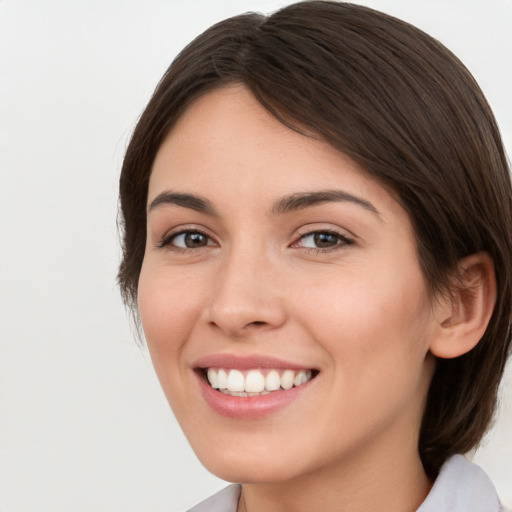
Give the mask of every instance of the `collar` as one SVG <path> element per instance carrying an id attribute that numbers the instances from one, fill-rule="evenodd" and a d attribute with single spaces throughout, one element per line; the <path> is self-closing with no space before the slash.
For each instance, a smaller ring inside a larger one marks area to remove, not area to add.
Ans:
<path id="1" fill-rule="evenodd" d="M 454 455 L 448 459 L 442 467 L 431 491 L 417 512 L 501 512 L 505 510 L 500 502 L 493 484 L 489 478 L 479 466 L 469 461 L 463 455 Z"/>

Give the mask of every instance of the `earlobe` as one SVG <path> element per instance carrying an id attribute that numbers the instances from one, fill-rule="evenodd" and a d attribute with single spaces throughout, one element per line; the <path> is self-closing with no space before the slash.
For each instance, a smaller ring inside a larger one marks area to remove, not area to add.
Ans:
<path id="1" fill-rule="evenodd" d="M 496 282 L 493 261 L 487 253 L 483 252 L 468 256 L 459 262 L 459 274 L 451 294 L 441 297 L 436 306 L 436 313 L 438 324 L 435 335 L 431 341 L 430 346 L 431 353 L 440 358 L 453 358 L 467 353 L 476 346 L 482 337 L 490 320 L 496 301 Z"/>

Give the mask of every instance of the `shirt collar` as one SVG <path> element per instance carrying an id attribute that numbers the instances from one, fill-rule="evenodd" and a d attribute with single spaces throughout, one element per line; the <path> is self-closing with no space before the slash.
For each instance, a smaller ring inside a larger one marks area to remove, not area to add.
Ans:
<path id="1" fill-rule="evenodd" d="M 493 484 L 483 470 L 477 465 L 468 461 L 463 455 L 454 455 L 444 463 L 431 491 L 417 512 L 500 512 L 504 510 L 500 502 Z"/>

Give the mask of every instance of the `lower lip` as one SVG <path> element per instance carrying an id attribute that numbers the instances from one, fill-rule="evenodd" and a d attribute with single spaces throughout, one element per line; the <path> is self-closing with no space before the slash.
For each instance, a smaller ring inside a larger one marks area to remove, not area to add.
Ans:
<path id="1" fill-rule="evenodd" d="M 238 419 L 259 419 L 276 412 L 296 401 L 310 386 L 314 378 L 301 385 L 287 390 L 275 391 L 265 395 L 249 397 L 238 397 L 225 394 L 217 390 L 212 388 L 200 373 L 196 372 L 202 394 L 208 405 L 217 413 L 223 416 Z"/>

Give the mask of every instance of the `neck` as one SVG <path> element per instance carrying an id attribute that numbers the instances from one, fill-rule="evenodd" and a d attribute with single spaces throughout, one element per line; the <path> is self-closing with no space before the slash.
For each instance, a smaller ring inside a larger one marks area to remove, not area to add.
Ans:
<path id="1" fill-rule="evenodd" d="M 373 457 L 359 457 L 355 460 L 348 457 L 344 464 L 326 468 L 290 481 L 274 483 L 252 483 L 243 485 L 238 512 L 251 512 L 264 510 L 268 512 L 304 512 L 314 510 L 321 510 L 325 512 L 372 512 L 376 510 L 383 512 L 415 512 L 425 499 L 432 486 L 423 469 L 420 458 L 415 449 L 410 451 L 408 455 L 398 459 L 397 455 L 404 452 L 402 445 L 401 450 L 386 452 L 377 460 Z"/>

